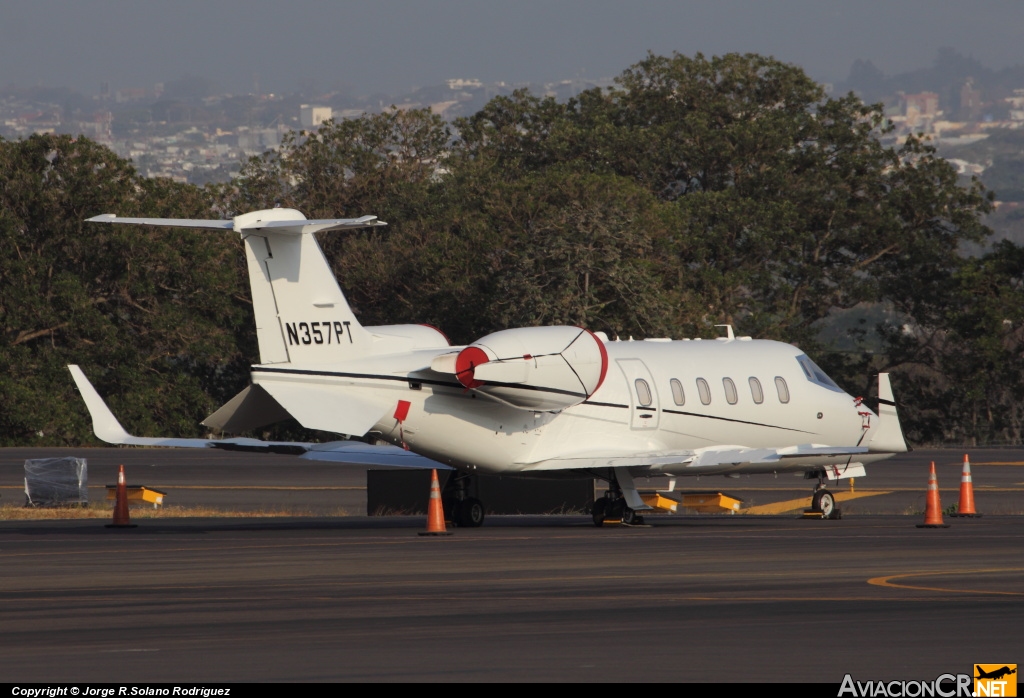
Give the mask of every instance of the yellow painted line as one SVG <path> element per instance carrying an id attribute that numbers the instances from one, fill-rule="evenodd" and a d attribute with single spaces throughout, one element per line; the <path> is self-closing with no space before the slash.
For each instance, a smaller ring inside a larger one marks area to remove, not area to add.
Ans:
<path id="1" fill-rule="evenodd" d="M 810 507 L 812 496 L 746 508 L 740 510 L 740 514 L 768 515 L 780 514 Z M 833 494 L 837 502 L 843 502 L 859 498 L 890 494 L 892 491 L 872 490 L 863 490 L 858 492 L 834 492 Z"/>
<path id="2" fill-rule="evenodd" d="M 991 569 L 972 569 L 941 571 L 931 571 L 890 575 L 872 578 L 867 580 L 868 584 L 884 587 L 936 592 L 982 594 L 1024 596 L 1024 592 L 949 588 L 895 583 L 890 580 L 930 576 L 962 574 L 985 574 L 1024 571 L 1024 568 L 993 568 Z"/>
<path id="3" fill-rule="evenodd" d="M 994 466 L 1024 466 L 1024 461 L 999 461 L 977 462 L 971 461 L 971 466 L 979 465 Z"/>
<path id="4" fill-rule="evenodd" d="M 170 490 L 240 490 L 263 491 L 332 491 L 365 490 L 366 486 L 326 486 L 322 487 L 292 486 L 237 486 L 233 485 L 223 486 L 166 485 L 147 485 L 147 487 L 162 488 Z M 95 487 L 102 487 L 100 486 L 90 486 L 90 488 Z"/>
<path id="5" fill-rule="evenodd" d="M 233 485 L 217 486 L 174 485 L 158 484 L 156 485 L 145 485 L 145 487 L 179 490 L 241 490 L 264 491 L 359 491 L 366 490 L 366 486 L 239 486 Z M 1 489 L 24 491 L 24 486 L 0 486 Z M 106 489 L 108 485 L 88 485 L 88 489 Z"/>

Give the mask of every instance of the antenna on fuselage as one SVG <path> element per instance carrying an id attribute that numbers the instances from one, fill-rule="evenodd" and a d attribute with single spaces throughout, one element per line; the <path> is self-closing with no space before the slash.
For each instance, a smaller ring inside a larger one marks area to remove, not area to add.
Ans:
<path id="1" fill-rule="evenodd" d="M 714 327 L 722 327 L 726 328 L 726 338 L 724 339 L 730 340 L 734 340 L 735 338 L 733 326 L 730 324 L 719 324 Z"/>

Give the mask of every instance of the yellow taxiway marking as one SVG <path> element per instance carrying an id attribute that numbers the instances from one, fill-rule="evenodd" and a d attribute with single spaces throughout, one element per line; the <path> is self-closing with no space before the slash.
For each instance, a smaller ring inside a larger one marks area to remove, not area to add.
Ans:
<path id="1" fill-rule="evenodd" d="M 277 491 L 347 491 L 366 490 L 366 486 L 245 486 L 227 485 L 213 486 L 179 485 L 154 485 L 151 487 L 161 487 L 169 490 L 173 489 L 182 490 L 254 490 Z"/>
<path id="2" fill-rule="evenodd" d="M 254 490 L 279 491 L 351 491 L 366 490 L 366 486 L 253 486 L 231 485 L 177 485 L 154 484 L 145 486 L 151 488 L 159 488 L 171 490 Z M 0 486 L 0 489 L 4 489 L 24 491 L 24 486 Z M 106 489 L 109 485 L 88 485 L 88 489 Z M 134 486 L 129 483 L 129 487 Z"/>
<path id="3" fill-rule="evenodd" d="M 975 569 L 930 571 L 889 575 L 868 579 L 866 583 L 877 586 L 935 592 L 1024 596 L 1024 592 L 951 588 L 895 583 L 890 580 L 943 575 L 984 574 L 1008 572 L 1023 572 L 1024 568 L 993 568 L 991 569 Z"/>
<path id="4" fill-rule="evenodd" d="M 811 502 L 811 496 L 796 499 L 745 508 L 740 510 L 740 514 L 752 514 L 765 515 L 780 514 L 795 510 L 809 507 Z M 836 502 L 843 502 L 859 498 L 890 494 L 891 490 L 864 490 L 857 492 L 833 492 Z"/>
<path id="5" fill-rule="evenodd" d="M 971 466 L 979 465 L 994 466 L 1024 466 L 1024 461 L 999 461 L 977 462 L 971 461 Z"/>

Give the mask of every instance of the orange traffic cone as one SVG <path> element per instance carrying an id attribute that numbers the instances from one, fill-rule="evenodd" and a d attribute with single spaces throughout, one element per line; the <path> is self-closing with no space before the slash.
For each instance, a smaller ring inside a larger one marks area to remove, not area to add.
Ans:
<path id="1" fill-rule="evenodd" d="M 927 491 L 925 516 L 925 520 L 923 524 L 918 524 L 917 528 L 948 528 L 949 525 L 943 523 L 942 513 L 934 461 L 932 461 L 931 466 Z"/>
<path id="2" fill-rule="evenodd" d="M 130 523 L 126 483 L 123 465 L 120 465 L 113 518 L 112 524 L 105 525 L 109 528 L 126 528 L 137 527 Z"/>
<path id="3" fill-rule="evenodd" d="M 978 518 L 982 515 L 976 512 L 974 502 L 973 485 L 968 455 L 965 453 L 964 458 L 960 490 L 960 495 L 957 513 L 951 515 L 955 517 Z"/>
<path id="4" fill-rule="evenodd" d="M 422 536 L 446 536 L 452 534 L 446 530 L 437 470 L 433 468 L 431 478 L 431 485 L 427 521 L 427 530 L 418 534 Z"/>

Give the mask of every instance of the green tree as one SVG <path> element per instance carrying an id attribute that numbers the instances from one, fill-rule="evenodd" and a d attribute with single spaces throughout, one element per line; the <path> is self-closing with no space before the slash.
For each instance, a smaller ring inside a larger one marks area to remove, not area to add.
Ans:
<path id="1" fill-rule="evenodd" d="M 209 380 L 239 356 L 236 336 L 243 324 L 251 325 L 234 259 L 239 253 L 238 241 L 194 231 L 175 232 L 84 223 L 85 218 L 101 213 L 177 217 L 209 216 L 209 200 L 200 189 L 164 180 L 142 180 L 127 162 L 88 139 L 46 135 L 0 143 L 0 237 L 9 253 L 0 258 L 0 436 L 4 444 L 77 443 L 88 440 L 91 427 L 67 373 L 67 363 L 80 363 L 128 422 L 150 432 L 197 433 L 197 422 L 217 405 L 217 384 Z"/>

